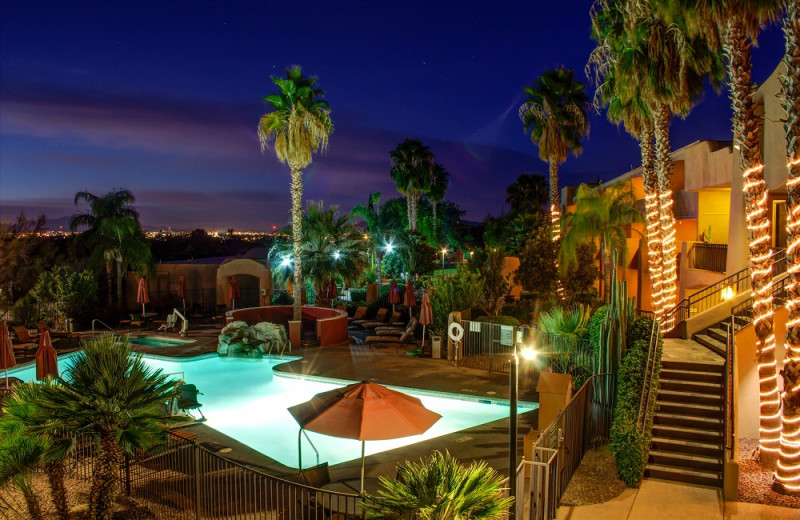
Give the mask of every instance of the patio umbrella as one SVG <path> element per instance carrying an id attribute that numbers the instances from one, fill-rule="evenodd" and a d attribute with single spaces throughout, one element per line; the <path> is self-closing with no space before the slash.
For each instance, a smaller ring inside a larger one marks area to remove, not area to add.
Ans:
<path id="1" fill-rule="evenodd" d="M 422 434 L 441 418 L 441 415 L 426 408 L 419 399 L 374 383 L 364 381 L 341 388 L 316 394 L 310 401 L 287 408 L 302 429 L 336 437 L 360 440 L 362 445 L 361 488 L 363 493 L 365 453 L 365 441 L 392 439 Z M 300 458 L 300 468 L 302 471 L 302 458 Z"/>
<path id="2" fill-rule="evenodd" d="M 419 324 L 423 325 L 422 348 L 424 351 L 425 339 L 425 329 L 426 325 L 432 324 L 433 320 L 433 315 L 432 308 L 429 297 L 427 291 L 423 297 L 421 305 Z"/>
<path id="3" fill-rule="evenodd" d="M 178 280 L 178 297 L 182 299 L 183 311 L 184 317 L 186 313 L 185 309 L 186 287 L 186 281 L 185 276 L 181 275 Z"/>
<path id="4" fill-rule="evenodd" d="M 330 282 L 327 287 L 326 293 L 326 297 L 331 301 L 331 305 L 333 308 L 333 300 L 338 296 L 338 292 L 334 278 L 331 278 Z"/>
<path id="5" fill-rule="evenodd" d="M 240 297 L 240 290 L 238 282 L 236 275 L 232 275 L 230 279 L 229 298 L 231 301 L 231 305 L 232 309 L 235 309 L 235 300 Z"/>
<path id="6" fill-rule="evenodd" d="M 400 298 L 399 289 L 397 283 L 395 279 L 393 279 L 389 288 L 388 301 L 392 306 L 392 312 L 394 313 L 396 304 L 400 303 Z"/>
<path id="7" fill-rule="evenodd" d="M 145 311 L 145 304 L 149 303 L 148 287 L 146 278 L 142 277 L 139 281 L 138 285 L 136 302 L 142 304 L 142 319 L 144 319 Z"/>
<path id="8" fill-rule="evenodd" d="M 52 345 L 51 339 L 48 331 L 44 331 L 40 337 L 39 346 L 35 354 L 36 366 L 36 378 L 40 381 L 46 380 L 48 376 L 58 377 L 57 354 Z"/>
<path id="9" fill-rule="evenodd" d="M 415 297 L 413 284 L 410 279 L 406 284 L 406 288 L 404 296 L 404 305 L 409 308 L 409 319 L 411 319 L 412 312 L 412 308 L 416 306 L 416 299 Z"/>
<path id="10" fill-rule="evenodd" d="M 0 322 L 0 367 L 5 371 L 5 386 L 8 387 L 8 375 L 7 370 L 16 366 L 16 362 L 10 337 L 6 322 Z"/>

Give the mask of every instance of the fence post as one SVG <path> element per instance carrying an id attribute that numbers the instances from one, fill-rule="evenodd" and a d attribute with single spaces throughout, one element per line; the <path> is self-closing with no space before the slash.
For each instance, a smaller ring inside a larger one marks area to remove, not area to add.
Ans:
<path id="1" fill-rule="evenodd" d="M 131 485 L 130 462 L 130 454 L 125 452 L 124 457 L 125 483 L 125 488 L 126 496 L 131 497 Z"/>
<path id="2" fill-rule="evenodd" d="M 194 457 L 194 492 L 195 498 L 194 502 L 195 508 L 195 520 L 200 520 L 200 501 L 201 497 L 200 490 L 200 448 L 194 443 L 190 446 L 192 446 Z"/>

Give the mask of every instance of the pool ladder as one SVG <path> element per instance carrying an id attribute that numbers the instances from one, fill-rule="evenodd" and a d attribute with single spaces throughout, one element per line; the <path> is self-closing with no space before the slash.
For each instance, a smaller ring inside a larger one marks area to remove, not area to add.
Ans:
<path id="1" fill-rule="evenodd" d="M 301 428 L 298 434 L 298 454 L 299 460 L 298 469 L 302 472 L 302 453 L 301 449 L 302 437 L 304 435 L 308 442 L 314 451 L 316 455 L 316 465 L 319 466 L 319 452 L 307 434 L 305 430 Z"/>
<path id="2" fill-rule="evenodd" d="M 105 327 L 107 329 L 113 334 L 115 333 L 114 329 L 112 328 L 101 320 L 99 319 L 94 319 L 91 324 L 92 335 L 94 336 L 95 332 L 95 323 L 99 323 Z"/>

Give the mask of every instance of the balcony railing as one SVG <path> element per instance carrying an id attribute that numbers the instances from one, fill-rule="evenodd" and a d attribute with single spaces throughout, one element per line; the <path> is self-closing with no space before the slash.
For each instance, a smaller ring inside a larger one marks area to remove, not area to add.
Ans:
<path id="1" fill-rule="evenodd" d="M 727 255 L 727 244 L 694 243 L 689 251 L 689 267 L 699 269 L 723 273 L 726 273 Z"/>

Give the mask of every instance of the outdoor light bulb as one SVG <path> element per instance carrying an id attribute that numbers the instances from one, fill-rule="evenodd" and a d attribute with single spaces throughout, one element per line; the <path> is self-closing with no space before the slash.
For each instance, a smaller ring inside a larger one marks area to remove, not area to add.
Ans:
<path id="1" fill-rule="evenodd" d="M 336 251 L 333 256 L 334 256 L 334 259 L 338 260 L 340 257 L 340 252 L 338 251 Z"/>
<path id="2" fill-rule="evenodd" d="M 733 298 L 734 296 L 734 292 L 732 287 L 728 286 L 727 286 L 722 289 L 721 293 L 721 297 L 723 301 L 727 301 Z"/>
<path id="3" fill-rule="evenodd" d="M 441 252 L 443 253 L 441 254 L 445 254 L 447 253 L 447 249 L 445 248 L 443 248 Z"/>
<path id="4" fill-rule="evenodd" d="M 386 249 L 387 253 L 391 253 L 393 248 L 393 245 L 390 243 L 389 242 L 386 246 Z"/>
<path id="5" fill-rule="evenodd" d="M 283 267 L 287 267 L 289 266 L 291 262 L 290 258 L 286 257 L 282 260 L 281 265 Z"/>
<path id="6" fill-rule="evenodd" d="M 525 360 L 533 360 L 537 355 L 537 351 L 530 347 L 527 347 L 520 350 L 520 353 Z"/>

